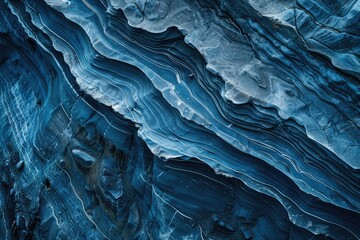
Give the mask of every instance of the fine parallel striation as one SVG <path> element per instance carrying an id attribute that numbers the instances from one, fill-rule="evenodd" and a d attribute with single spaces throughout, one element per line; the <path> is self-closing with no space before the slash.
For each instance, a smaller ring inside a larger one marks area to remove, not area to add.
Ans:
<path id="1" fill-rule="evenodd" d="M 26 238 L 93 239 L 360 239 L 360 136 L 359 31 L 360 3 L 356 1 L 285 1 L 223 0 L 219 1 L 151 0 L 101 0 L 61 1 L 1 0 L 0 43 L 0 124 L 2 135 L 0 139 L 1 209 L 0 234 L 6 239 Z"/>

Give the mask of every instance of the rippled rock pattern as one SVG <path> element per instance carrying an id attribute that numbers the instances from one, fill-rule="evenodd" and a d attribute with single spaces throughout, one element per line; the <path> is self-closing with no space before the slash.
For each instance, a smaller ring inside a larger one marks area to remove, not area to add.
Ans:
<path id="1" fill-rule="evenodd" d="M 305 239 L 360 239 L 360 233 L 360 1 L 354 0 L 196 0 L 3 0 L 0 4 L 0 156 L 0 239 Z"/>

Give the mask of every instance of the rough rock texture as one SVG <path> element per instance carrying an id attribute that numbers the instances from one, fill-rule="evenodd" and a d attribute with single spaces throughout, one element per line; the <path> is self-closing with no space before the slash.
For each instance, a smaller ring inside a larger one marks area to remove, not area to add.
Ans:
<path id="1" fill-rule="evenodd" d="M 360 239 L 360 0 L 196 0 L 0 0 L 0 11 L 0 239 L 302 239 Z"/>

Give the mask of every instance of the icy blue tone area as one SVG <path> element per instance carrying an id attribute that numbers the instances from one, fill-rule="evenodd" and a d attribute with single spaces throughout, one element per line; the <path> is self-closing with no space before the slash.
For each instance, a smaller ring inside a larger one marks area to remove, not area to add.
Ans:
<path id="1" fill-rule="evenodd" d="M 230 239 L 234 240 L 253 239 L 334 239 L 339 240 L 360 239 L 360 1 L 354 0 L 81 0 L 0 0 L 0 239 Z"/>

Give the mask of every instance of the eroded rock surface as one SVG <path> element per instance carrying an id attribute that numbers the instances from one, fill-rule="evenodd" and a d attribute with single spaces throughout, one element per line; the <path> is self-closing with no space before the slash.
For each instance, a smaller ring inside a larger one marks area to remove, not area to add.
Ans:
<path id="1" fill-rule="evenodd" d="M 322 239 L 360 239 L 360 131 L 359 34 L 360 2 L 356 0 L 345 1 L 303 0 L 284 1 L 226 0 L 217 1 L 155 0 L 44 0 L 2 0 L 0 4 L 0 207 L 0 239 Z"/>

